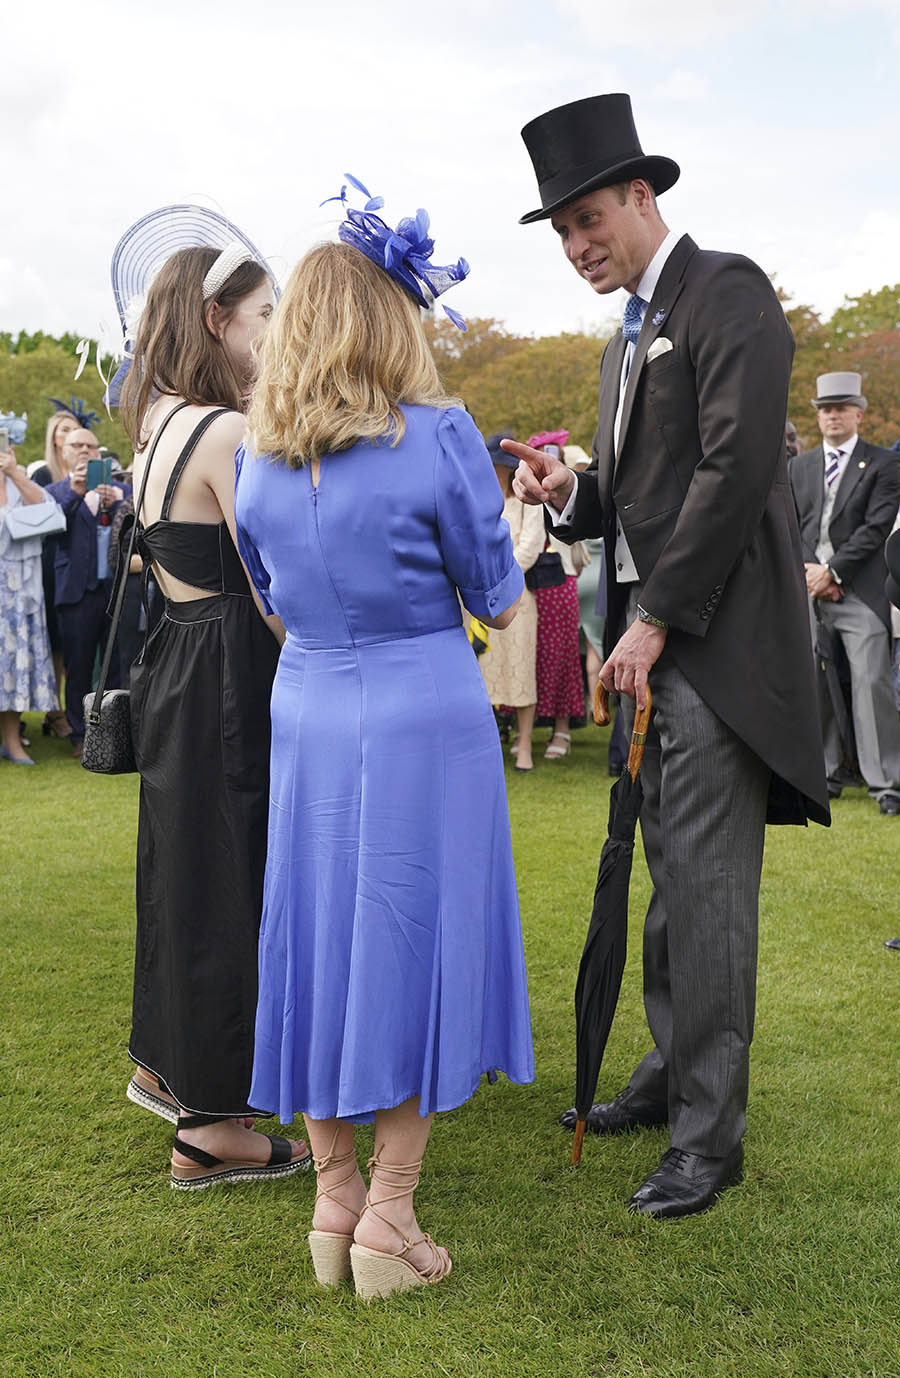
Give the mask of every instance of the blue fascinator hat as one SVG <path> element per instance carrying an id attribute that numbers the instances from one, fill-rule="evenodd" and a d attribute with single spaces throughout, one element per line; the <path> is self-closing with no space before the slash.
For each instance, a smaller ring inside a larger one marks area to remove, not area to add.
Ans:
<path id="1" fill-rule="evenodd" d="M 87 409 L 87 405 L 83 399 L 70 395 L 69 403 L 65 403 L 59 399 L 51 397 L 47 399 L 53 404 L 56 412 L 64 412 L 72 415 L 83 429 L 92 429 L 94 424 L 99 420 L 98 412 Z"/>
<path id="2" fill-rule="evenodd" d="M 386 272 L 409 293 L 420 307 L 430 308 L 436 298 L 469 275 L 469 263 L 460 257 L 455 264 L 440 266 L 431 262 L 435 242 L 430 237 L 430 218 L 427 211 L 419 208 L 414 217 L 404 217 L 393 229 L 377 213 L 384 205 L 384 197 L 373 197 L 366 187 L 349 173 L 345 173 L 346 182 L 338 196 L 329 198 L 321 204 L 337 201 L 344 207 L 346 217 L 338 231 L 340 240 L 357 249 Z M 363 210 L 357 210 L 348 203 L 348 184 L 367 198 Z M 467 330 L 463 317 L 442 303 L 445 314 L 460 329 Z"/>

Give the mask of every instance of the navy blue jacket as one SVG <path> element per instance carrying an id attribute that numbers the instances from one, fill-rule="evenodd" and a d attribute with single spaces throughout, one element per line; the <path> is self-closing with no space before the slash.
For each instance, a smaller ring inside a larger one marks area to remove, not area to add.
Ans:
<path id="1" fill-rule="evenodd" d="M 78 603 L 88 590 L 95 588 L 102 581 L 97 578 L 97 529 L 99 514 L 93 515 L 82 497 L 73 492 L 70 478 L 46 486 L 46 491 L 59 503 L 66 517 L 67 530 L 57 538 L 55 561 L 55 603 L 57 607 Z M 125 496 L 132 495 L 129 486 L 119 484 Z M 109 510 L 111 516 L 115 513 L 118 503 Z"/>

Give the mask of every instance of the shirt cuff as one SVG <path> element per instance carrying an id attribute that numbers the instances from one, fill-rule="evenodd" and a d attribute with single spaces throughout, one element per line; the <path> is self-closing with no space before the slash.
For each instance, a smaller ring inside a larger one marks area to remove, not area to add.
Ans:
<path id="1" fill-rule="evenodd" d="M 524 588 L 524 576 L 519 565 L 514 561 L 506 575 L 490 589 L 486 591 L 460 588 L 459 592 L 466 609 L 475 617 L 488 619 L 496 617 L 512 605 L 521 595 Z"/>
<path id="2" fill-rule="evenodd" d="M 575 504 L 578 488 L 578 474 L 573 472 L 574 485 L 569 498 L 564 508 L 559 513 L 550 503 L 544 504 L 550 515 L 552 526 L 571 525 L 573 520 Z"/>

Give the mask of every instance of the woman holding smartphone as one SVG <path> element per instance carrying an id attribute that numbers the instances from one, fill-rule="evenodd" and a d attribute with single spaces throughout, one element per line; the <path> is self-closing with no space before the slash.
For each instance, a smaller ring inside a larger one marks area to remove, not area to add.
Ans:
<path id="1" fill-rule="evenodd" d="M 22 712 L 43 711 L 53 708 L 54 696 L 51 660 L 46 628 L 41 570 L 41 540 L 13 540 L 5 520 L 9 511 L 20 505 L 29 506 L 45 502 L 43 490 L 27 477 L 25 469 L 18 465 L 5 428 L 0 430 L 0 733 L 2 737 L 0 757 L 14 764 L 35 765 L 23 747 L 19 725 Z"/>

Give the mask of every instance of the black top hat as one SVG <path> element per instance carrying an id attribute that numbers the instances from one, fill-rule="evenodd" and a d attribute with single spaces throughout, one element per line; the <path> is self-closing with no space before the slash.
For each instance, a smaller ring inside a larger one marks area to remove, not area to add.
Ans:
<path id="1" fill-rule="evenodd" d="M 640 177 L 645 178 L 659 195 L 673 186 L 680 174 L 679 166 L 668 157 L 644 155 L 634 125 L 630 97 L 626 94 L 608 94 L 579 100 L 551 110 L 528 123 L 521 132 L 535 169 L 542 203 L 541 208 L 522 216 L 519 223 L 524 224 L 547 218 L 557 210 L 590 191 L 606 186 Z"/>
<path id="2" fill-rule="evenodd" d="M 889 572 L 885 586 L 885 591 L 890 602 L 896 607 L 900 608 L 900 528 L 888 538 L 885 548 L 885 558 Z"/>

